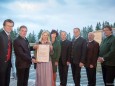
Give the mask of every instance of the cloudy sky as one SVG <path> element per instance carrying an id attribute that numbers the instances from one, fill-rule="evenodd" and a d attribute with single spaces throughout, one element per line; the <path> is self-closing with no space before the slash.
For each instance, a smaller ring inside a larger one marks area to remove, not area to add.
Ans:
<path id="1" fill-rule="evenodd" d="M 2 26 L 2 24 L 5 19 L 9 18 L 13 20 L 14 20 L 15 24 L 14 28 L 16 28 L 20 26 L 21 25 L 25 25 L 28 27 L 29 31 L 30 32 L 35 31 L 35 33 L 38 33 L 40 29 L 45 29 L 50 31 L 52 29 L 59 29 L 64 30 L 68 32 L 72 33 L 72 30 L 74 27 L 78 27 L 82 29 L 84 26 L 93 25 L 94 28 L 97 22 L 100 22 L 107 21 L 111 23 L 114 23 L 115 21 L 115 0 L 0 0 L 0 29 Z"/>

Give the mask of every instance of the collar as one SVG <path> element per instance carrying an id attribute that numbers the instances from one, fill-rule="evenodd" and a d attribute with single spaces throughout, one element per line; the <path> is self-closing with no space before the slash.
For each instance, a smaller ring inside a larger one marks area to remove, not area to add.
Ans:
<path id="1" fill-rule="evenodd" d="M 19 37 L 25 40 L 26 40 L 26 36 L 24 39 L 23 37 L 19 35 Z"/>
<path id="2" fill-rule="evenodd" d="M 63 40 L 60 40 L 63 42 L 67 39 Z"/>
<path id="3" fill-rule="evenodd" d="M 81 36 L 80 35 L 77 37 L 74 38 L 77 39 Z"/>
<path id="4" fill-rule="evenodd" d="M 95 41 L 93 40 L 89 41 L 87 42 L 90 42 Z"/>
<path id="5" fill-rule="evenodd" d="M 11 34 L 9 33 L 6 31 L 5 31 L 4 27 L 3 29 L 8 36 Z"/>
<path id="6" fill-rule="evenodd" d="M 107 38 L 112 36 L 112 34 L 110 34 L 110 35 L 105 38 Z"/>

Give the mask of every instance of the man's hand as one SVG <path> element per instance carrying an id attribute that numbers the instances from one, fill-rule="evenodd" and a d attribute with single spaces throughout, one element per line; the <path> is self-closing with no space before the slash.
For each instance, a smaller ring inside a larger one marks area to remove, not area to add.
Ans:
<path id="1" fill-rule="evenodd" d="M 103 57 L 99 57 L 97 61 L 103 63 L 104 61 Z"/>
<path id="2" fill-rule="evenodd" d="M 79 64 L 79 67 L 83 67 L 84 65 L 81 61 Z"/>
<path id="3" fill-rule="evenodd" d="M 71 63 L 67 61 L 67 65 L 69 65 Z"/>
<path id="4" fill-rule="evenodd" d="M 55 66 L 58 66 L 58 62 L 55 62 Z"/>
<path id="5" fill-rule="evenodd" d="M 34 59 L 32 59 L 33 64 L 34 63 L 36 63 L 38 62 Z"/>
<path id="6" fill-rule="evenodd" d="M 90 68 L 94 68 L 94 66 L 90 64 Z"/>

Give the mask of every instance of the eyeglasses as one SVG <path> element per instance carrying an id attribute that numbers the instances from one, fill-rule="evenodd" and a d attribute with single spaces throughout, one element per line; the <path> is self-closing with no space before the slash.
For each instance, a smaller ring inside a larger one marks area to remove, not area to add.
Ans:
<path id="1" fill-rule="evenodd" d="M 104 32 L 107 31 L 111 31 L 109 30 L 103 30 Z"/>
<path id="2" fill-rule="evenodd" d="M 14 26 L 6 25 L 4 26 L 8 27 L 12 27 Z"/>

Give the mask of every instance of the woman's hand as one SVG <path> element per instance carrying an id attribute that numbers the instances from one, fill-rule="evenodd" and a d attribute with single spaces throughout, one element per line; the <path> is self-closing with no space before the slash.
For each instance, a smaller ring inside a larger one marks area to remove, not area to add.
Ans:
<path id="1" fill-rule="evenodd" d="M 58 62 L 55 62 L 55 66 L 58 66 Z"/>
<path id="2" fill-rule="evenodd" d="M 52 51 L 53 50 L 53 46 L 51 44 L 50 46 L 50 50 Z"/>
<path id="3" fill-rule="evenodd" d="M 33 49 L 35 49 L 39 48 L 39 45 L 35 45 L 34 44 Z"/>

